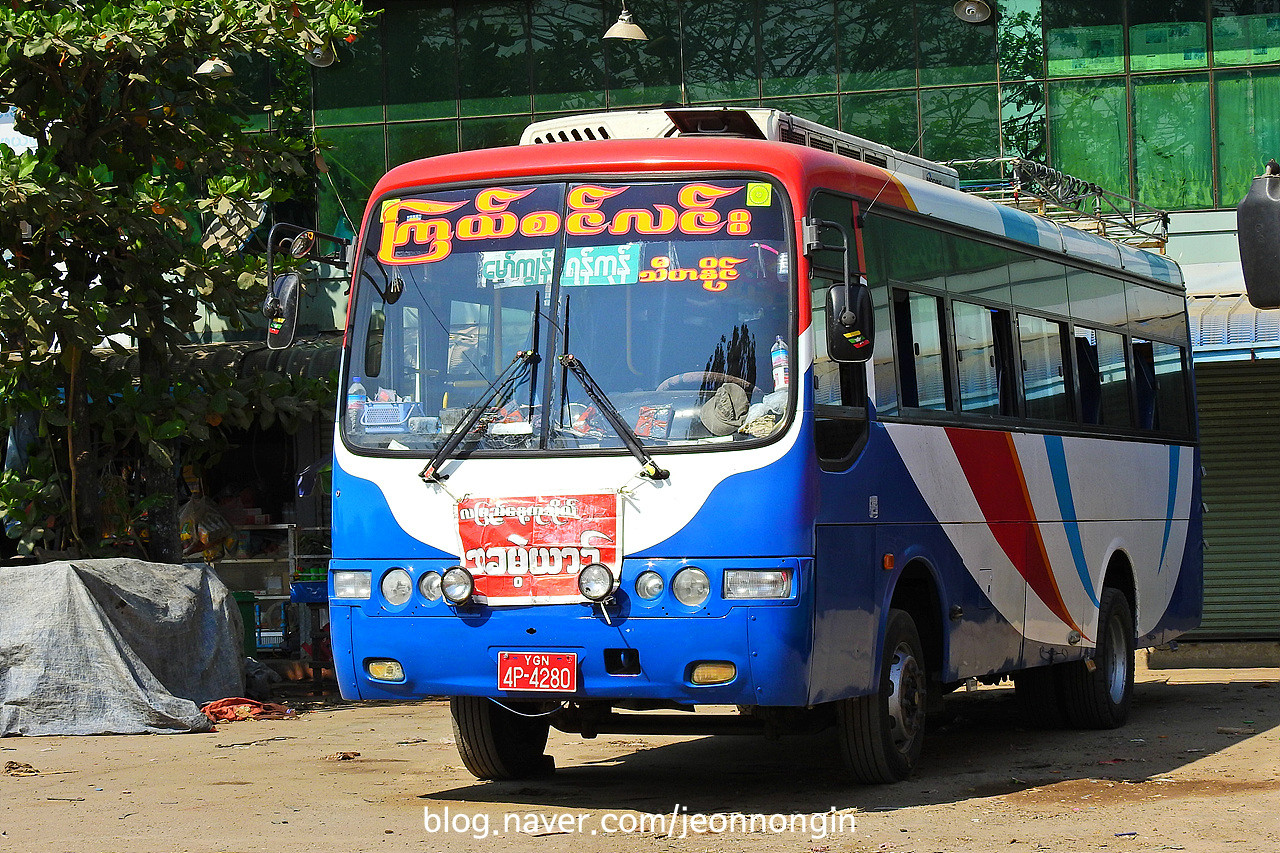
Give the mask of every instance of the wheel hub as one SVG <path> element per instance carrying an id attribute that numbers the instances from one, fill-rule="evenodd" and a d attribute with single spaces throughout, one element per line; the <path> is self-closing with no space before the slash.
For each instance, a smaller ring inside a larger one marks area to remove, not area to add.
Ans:
<path id="1" fill-rule="evenodd" d="M 895 747 L 901 752 L 906 752 L 921 728 L 925 706 L 925 687 L 923 673 L 909 646 L 902 644 L 895 649 L 889 673 L 890 691 L 888 706 L 892 739 Z"/>

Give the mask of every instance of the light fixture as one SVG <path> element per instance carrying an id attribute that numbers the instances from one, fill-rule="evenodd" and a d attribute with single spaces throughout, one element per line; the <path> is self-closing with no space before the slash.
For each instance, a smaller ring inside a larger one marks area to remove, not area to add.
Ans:
<path id="1" fill-rule="evenodd" d="M 648 37 L 640 27 L 633 23 L 631 15 L 626 7 L 625 0 L 623 0 L 620 14 L 617 21 L 604 33 L 604 38 L 647 41 Z"/>
<path id="2" fill-rule="evenodd" d="M 234 76 L 234 72 L 229 64 L 217 57 L 213 57 L 200 64 L 195 72 L 195 76 L 206 78 L 213 80 Z"/>
<path id="3" fill-rule="evenodd" d="M 954 14 L 961 20 L 967 23 L 978 24 L 985 22 L 991 18 L 992 10 L 990 6 L 981 0 L 960 0 L 953 7 Z"/>
<path id="4" fill-rule="evenodd" d="M 304 56 L 307 62 L 314 67 L 323 68 L 331 66 L 336 61 L 336 55 L 332 47 L 328 42 L 311 48 Z"/>

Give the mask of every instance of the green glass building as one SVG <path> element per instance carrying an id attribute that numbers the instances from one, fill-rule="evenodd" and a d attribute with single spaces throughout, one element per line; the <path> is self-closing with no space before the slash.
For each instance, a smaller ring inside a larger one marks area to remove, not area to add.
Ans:
<path id="1" fill-rule="evenodd" d="M 382 3 L 377 25 L 352 45 L 339 44 L 336 64 L 312 70 L 311 120 L 330 168 L 317 200 L 319 228 L 344 233 L 361 212 L 374 183 L 387 168 L 413 159 L 478 147 L 515 144 L 528 122 L 570 113 L 667 105 L 732 105 L 776 108 L 936 160 L 1025 156 L 1172 214 L 1167 252 L 1183 266 L 1189 290 L 1206 474 L 1206 636 L 1280 637 L 1280 532 L 1273 520 L 1280 512 L 1280 436 L 1271 413 L 1280 383 L 1280 323 L 1274 313 L 1256 312 L 1244 300 L 1233 209 L 1268 159 L 1280 156 L 1280 0 L 987 0 L 994 14 L 979 24 L 960 19 L 951 0 L 630 0 L 628 7 L 649 41 L 602 39 L 621 9 L 615 0 L 407 0 Z M 333 317 L 341 321 L 337 286 Z"/>

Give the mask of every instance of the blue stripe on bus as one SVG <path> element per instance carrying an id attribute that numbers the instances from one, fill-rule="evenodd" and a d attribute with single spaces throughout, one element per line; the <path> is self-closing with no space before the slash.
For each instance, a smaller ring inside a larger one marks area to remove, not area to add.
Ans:
<path id="1" fill-rule="evenodd" d="M 1101 606 L 1093 587 L 1084 554 L 1065 455 L 1062 436 L 1048 434 L 1045 438 L 1046 450 L 1060 513 L 1077 572 L 1082 582 L 1083 587 L 1091 602 L 1096 606 Z"/>
<path id="2" fill-rule="evenodd" d="M 1160 558 L 1157 568 L 1157 575 L 1162 571 L 1174 517 L 1179 469 L 1180 445 L 1170 445 L 1168 500 Z"/>
<path id="3" fill-rule="evenodd" d="M 1040 234 L 1034 219 L 1030 215 L 1018 210 L 998 204 L 997 208 L 1002 219 L 1006 235 L 1010 238 L 1029 245 L 1039 247 L 1041 243 Z"/>

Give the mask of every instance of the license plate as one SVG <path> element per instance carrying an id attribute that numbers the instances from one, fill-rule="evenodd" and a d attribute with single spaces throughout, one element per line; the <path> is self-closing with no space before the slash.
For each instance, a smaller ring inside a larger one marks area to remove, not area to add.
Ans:
<path id="1" fill-rule="evenodd" d="M 502 651 L 498 657 L 498 689 L 513 691 L 556 692 L 574 692 L 577 688 L 577 653 L 539 653 Z"/>

